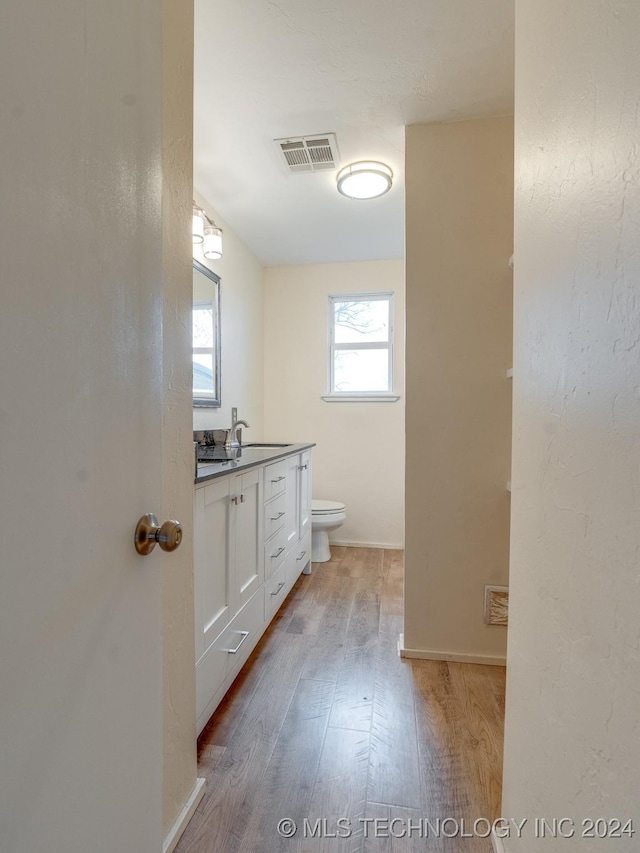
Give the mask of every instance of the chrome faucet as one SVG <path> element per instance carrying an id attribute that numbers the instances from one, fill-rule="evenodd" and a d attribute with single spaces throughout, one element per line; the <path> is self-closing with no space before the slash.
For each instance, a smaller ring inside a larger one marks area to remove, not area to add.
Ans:
<path id="1" fill-rule="evenodd" d="M 227 450 L 231 449 L 234 445 L 238 445 L 236 434 L 237 428 L 241 425 L 249 429 L 250 425 L 244 420 L 237 420 L 233 422 L 232 427 L 227 431 L 224 447 Z"/>

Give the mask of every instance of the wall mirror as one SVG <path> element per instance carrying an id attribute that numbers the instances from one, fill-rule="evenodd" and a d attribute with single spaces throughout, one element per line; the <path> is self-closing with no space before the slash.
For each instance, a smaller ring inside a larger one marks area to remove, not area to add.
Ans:
<path id="1" fill-rule="evenodd" d="M 193 308 L 192 317 L 193 339 L 193 407 L 221 407 L 221 347 L 220 324 L 220 277 L 194 259 L 193 264 Z"/>

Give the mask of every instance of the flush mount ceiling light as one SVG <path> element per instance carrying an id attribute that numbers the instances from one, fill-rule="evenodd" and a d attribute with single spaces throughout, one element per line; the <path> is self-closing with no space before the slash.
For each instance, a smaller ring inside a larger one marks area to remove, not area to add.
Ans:
<path id="1" fill-rule="evenodd" d="M 354 199 L 369 199 L 378 197 L 386 193 L 391 188 L 393 175 L 392 170 L 384 163 L 373 161 L 360 161 L 349 165 L 339 171 L 337 178 L 337 189 L 344 196 Z"/>

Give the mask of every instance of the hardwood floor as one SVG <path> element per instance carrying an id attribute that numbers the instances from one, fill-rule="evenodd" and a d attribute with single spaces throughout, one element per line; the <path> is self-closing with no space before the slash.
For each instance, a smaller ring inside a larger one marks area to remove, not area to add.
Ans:
<path id="1" fill-rule="evenodd" d="M 333 547 L 331 562 L 314 565 L 312 575 L 301 577 L 199 739 L 199 775 L 207 778 L 207 792 L 176 849 L 178 853 L 276 853 L 280 851 L 347 853 L 396 853 L 426 849 L 435 853 L 491 853 L 491 842 L 472 833 L 475 818 L 496 819 L 500 811 L 504 690 L 504 668 L 400 659 L 397 652 L 398 635 L 402 630 L 402 552 Z M 294 820 L 298 832 L 290 839 L 277 832 L 280 819 Z"/>

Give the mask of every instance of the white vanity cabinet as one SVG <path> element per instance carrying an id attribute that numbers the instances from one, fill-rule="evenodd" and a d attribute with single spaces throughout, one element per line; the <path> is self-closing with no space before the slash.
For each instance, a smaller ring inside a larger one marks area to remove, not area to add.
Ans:
<path id="1" fill-rule="evenodd" d="M 312 458 L 311 451 L 307 450 L 300 454 L 298 467 L 299 475 L 299 538 L 304 539 L 307 534 L 311 532 L 312 488 Z"/>
<path id="2" fill-rule="evenodd" d="M 198 661 L 214 640 L 227 625 L 232 612 L 230 566 L 231 551 L 229 538 L 230 518 L 232 508 L 231 497 L 233 478 L 225 477 L 211 482 L 195 490 L 194 523 L 194 576 L 196 643 L 196 661 Z"/>
<path id="3" fill-rule="evenodd" d="M 194 586 L 195 598 L 197 730 L 199 734 L 302 571 L 311 572 L 311 450 L 304 450 L 270 462 L 196 484 L 194 510 Z"/>
<path id="4" fill-rule="evenodd" d="M 286 519 L 286 547 L 288 551 L 306 537 L 311 528 L 311 486 L 312 482 L 311 469 L 311 451 L 307 451 L 291 457 L 287 460 L 286 483 L 287 508 Z"/>
<path id="5" fill-rule="evenodd" d="M 311 466 L 311 450 L 306 450 L 290 460 L 287 483 L 287 495 L 291 494 L 292 498 L 288 506 L 288 520 L 287 527 L 288 535 L 285 562 L 285 593 L 289 592 L 302 571 L 308 575 L 311 571 L 311 489 L 312 485 Z M 291 492 L 288 491 L 291 484 Z"/>
<path id="6" fill-rule="evenodd" d="M 300 491 L 299 487 L 300 469 L 300 454 L 287 458 L 286 479 L 286 492 L 287 504 L 286 527 L 286 548 L 287 552 L 297 543 L 300 537 Z"/>
<path id="7" fill-rule="evenodd" d="M 262 511 L 263 498 L 261 469 L 253 468 L 243 474 L 236 475 L 233 479 L 231 502 L 234 510 L 230 513 L 231 573 L 231 589 L 234 611 L 240 610 L 264 582 L 263 516 Z"/>
<path id="8" fill-rule="evenodd" d="M 261 469 L 250 469 L 244 473 L 215 479 L 195 489 L 194 524 L 194 575 L 196 643 L 196 689 L 199 733 L 225 691 L 216 699 L 224 684 L 232 681 L 264 630 L 264 609 L 261 592 L 264 578 L 263 518 L 262 513 L 263 498 Z"/>
<path id="9" fill-rule="evenodd" d="M 262 485 L 259 469 L 251 469 L 244 474 L 216 479 L 195 491 L 194 523 L 196 534 L 194 544 L 194 572 L 196 635 L 196 660 L 208 649 L 212 642 L 258 589 L 264 580 L 264 558 L 262 536 Z"/>

